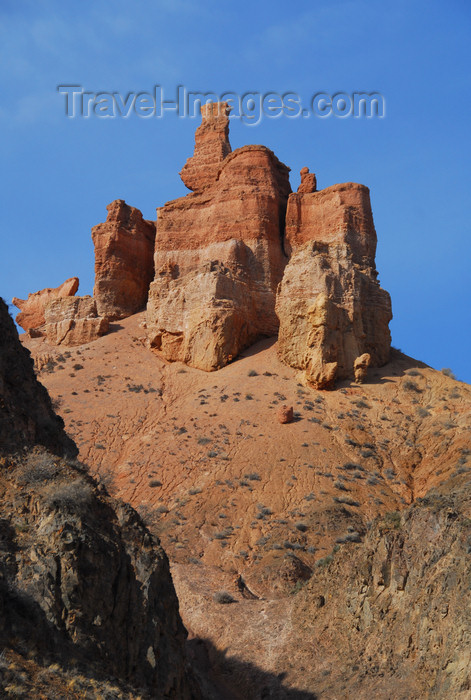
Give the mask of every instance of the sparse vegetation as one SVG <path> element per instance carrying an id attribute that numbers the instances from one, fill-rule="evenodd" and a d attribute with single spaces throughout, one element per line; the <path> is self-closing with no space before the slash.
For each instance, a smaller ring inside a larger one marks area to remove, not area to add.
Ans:
<path id="1" fill-rule="evenodd" d="M 446 376 L 454 380 L 456 380 L 456 377 L 451 368 L 442 368 L 441 372 Z"/>
<path id="2" fill-rule="evenodd" d="M 220 591 L 217 591 L 214 595 L 213 597 L 214 601 L 220 604 L 228 604 L 235 603 L 236 599 L 228 592 L 224 590 Z"/>

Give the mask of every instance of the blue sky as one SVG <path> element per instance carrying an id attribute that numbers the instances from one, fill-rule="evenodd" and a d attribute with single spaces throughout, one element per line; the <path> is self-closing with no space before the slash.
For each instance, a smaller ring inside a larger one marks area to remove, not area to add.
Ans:
<path id="1" fill-rule="evenodd" d="M 369 185 L 379 242 L 377 262 L 381 283 L 391 293 L 393 305 L 393 345 L 437 368 L 451 367 L 460 379 L 471 382 L 470 245 L 470 58 L 471 6 L 468 0 L 398 0 L 394 2 L 329 0 L 289 3 L 274 0 L 249 3 L 183 0 L 66 2 L 62 0 L 2 0 L 0 7 L 1 112 L 2 204 L 0 294 L 7 300 L 79 275 L 81 295 L 93 292 L 93 249 L 89 229 L 106 218 L 106 205 L 118 197 L 141 209 L 146 218 L 155 218 L 155 207 L 187 192 L 177 173 L 192 152 L 196 120 L 167 114 L 163 119 L 139 119 L 134 113 L 127 119 L 67 119 L 57 84 L 79 84 L 92 92 L 140 92 L 159 84 L 171 100 L 179 83 L 194 91 L 298 93 L 307 104 L 315 92 L 379 91 L 386 99 L 386 116 L 382 119 L 297 118 L 263 119 L 256 127 L 231 119 L 232 148 L 255 142 L 267 145 L 292 169 L 292 188 L 297 188 L 300 168 L 307 164 L 317 175 L 319 188 L 348 180 Z"/>

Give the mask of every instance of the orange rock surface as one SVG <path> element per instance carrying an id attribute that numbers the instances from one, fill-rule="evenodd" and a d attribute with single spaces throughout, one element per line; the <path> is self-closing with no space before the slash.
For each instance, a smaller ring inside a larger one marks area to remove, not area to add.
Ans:
<path id="1" fill-rule="evenodd" d="M 301 189 L 306 182 L 307 175 L 305 175 L 297 192 L 290 195 L 286 215 L 286 239 L 285 248 L 288 255 L 294 249 L 310 241 L 321 241 L 327 243 L 346 243 L 350 248 L 355 262 L 365 266 L 374 266 L 377 240 L 370 203 L 369 190 L 366 186 L 355 183 L 337 184 L 319 191 L 305 191 Z"/>
<path id="2" fill-rule="evenodd" d="M 277 334 L 278 320 L 274 310 L 276 288 L 281 279 L 286 261 L 282 248 L 281 239 L 286 202 L 290 189 L 287 167 L 265 146 L 245 146 L 228 155 L 222 163 L 217 180 L 203 191 L 169 202 L 158 211 L 158 224 L 155 255 L 155 279 L 151 285 L 147 310 L 149 344 L 170 361 L 180 360 L 192 366 L 209 371 L 220 368 L 236 357 L 240 351 L 261 337 Z"/>
<path id="3" fill-rule="evenodd" d="M 48 343 L 55 345 L 75 346 L 90 342 L 105 334 L 109 328 L 108 319 L 98 316 L 95 299 L 88 296 L 52 300 L 45 308 L 45 330 Z"/>
<path id="4" fill-rule="evenodd" d="M 195 191 L 201 191 L 205 189 L 216 181 L 221 166 L 224 160 L 231 151 L 231 146 L 229 140 L 229 122 L 228 115 L 231 109 L 226 102 L 201 105 L 202 122 L 196 131 L 194 155 L 188 159 L 180 174 L 182 180 L 189 189 Z"/>
<path id="5" fill-rule="evenodd" d="M 153 277 L 153 261 L 155 234 L 155 223 L 144 219 L 138 209 L 127 205 L 124 200 L 118 199 L 107 206 L 108 214 L 106 222 L 92 228 L 92 237 L 95 248 L 95 274 L 94 297 L 96 301 L 98 314 L 111 320 L 124 318 L 143 309 L 146 305 L 149 285 Z"/>
<path id="6" fill-rule="evenodd" d="M 13 304 L 19 308 L 21 312 L 16 317 L 16 322 L 26 331 L 32 329 L 36 329 L 43 325 L 45 321 L 44 314 L 45 305 L 52 300 L 57 298 L 74 296 L 78 290 L 79 284 L 79 280 L 76 276 L 68 279 L 59 286 L 55 288 L 46 288 L 37 292 L 28 294 L 28 298 L 25 300 L 13 298 Z"/>
<path id="7" fill-rule="evenodd" d="M 309 191 L 312 185 L 307 169 L 303 168 L 300 190 L 289 196 L 286 219 L 286 248 L 291 256 L 278 289 L 276 310 L 280 320 L 279 341 L 279 353 L 282 360 L 293 367 L 304 370 L 307 381 L 316 388 L 331 388 L 336 380 L 356 376 L 360 382 L 366 377 L 368 366 L 381 366 L 388 361 L 391 338 L 388 325 L 392 317 L 390 295 L 379 286 L 375 264 L 376 236 L 371 209 L 368 187 L 353 183 L 336 185 L 320 191 Z"/>

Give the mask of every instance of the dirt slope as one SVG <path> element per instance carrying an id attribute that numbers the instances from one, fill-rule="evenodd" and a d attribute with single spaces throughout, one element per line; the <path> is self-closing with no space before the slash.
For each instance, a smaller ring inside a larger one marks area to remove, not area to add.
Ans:
<path id="1" fill-rule="evenodd" d="M 64 352 L 37 339 L 26 341 L 42 369 L 38 374 L 53 398 L 81 454 L 114 493 L 134 505 L 158 534 L 171 560 L 183 619 L 193 636 L 207 639 L 203 661 L 196 645 L 195 656 L 204 667 L 212 653 L 213 667 L 222 652 L 246 665 L 234 670 L 235 677 L 257 675 L 259 688 L 276 686 L 271 697 L 287 697 L 288 687 L 303 689 L 303 673 L 296 656 L 285 653 L 299 636 L 299 625 L 290 621 L 295 594 L 336 545 L 342 550 L 362 545 L 373 519 L 405 508 L 451 477 L 453 481 L 469 469 L 471 388 L 394 350 L 391 363 L 370 373 L 368 383 L 360 386 L 345 381 L 334 391 L 320 393 L 302 384 L 297 373 L 279 362 L 274 340 L 256 344 L 239 360 L 212 374 L 164 361 L 143 346 L 142 313 L 116 323 L 112 333 L 90 344 Z M 234 578 L 238 572 L 260 600 L 245 600 L 235 589 Z M 275 416 L 282 403 L 294 406 L 295 422 L 282 426 Z M 235 605 L 219 605 L 212 600 L 215 591 L 226 589 L 240 601 Z M 243 685 L 231 678 L 226 694 Z M 284 680 L 277 679 L 280 672 L 288 674 Z"/>

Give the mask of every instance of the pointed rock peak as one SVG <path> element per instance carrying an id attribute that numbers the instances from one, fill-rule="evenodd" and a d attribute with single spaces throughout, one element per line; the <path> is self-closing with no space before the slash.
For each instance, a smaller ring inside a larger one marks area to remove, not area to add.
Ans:
<path id="1" fill-rule="evenodd" d="M 317 182 L 315 173 L 309 173 L 309 168 L 305 166 L 300 170 L 301 182 L 297 191 L 299 193 L 311 193 L 316 192 L 317 188 Z"/>
<path id="2" fill-rule="evenodd" d="M 180 174 L 182 180 L 189 189 L 196 192 L 200 192 L 206 189 L 216 181 L 222 163 L 232 149 L 229 140 L 229 115 L 231 108 L 229 104 L 224 102 L 206 104 L 201 106 L 202 122 L 196 131 L 194 155 L 188 159 Z"/>
<path id="3" fill-rule="evenodd" d="M 106 207 L 108 212 L 106 223 L 117 222 L 124 225 L 131 224 L 135 224 L 144 220 L 140 210 L 127 204 L 124 199 L 117 199 L 112 202 Z"/>

